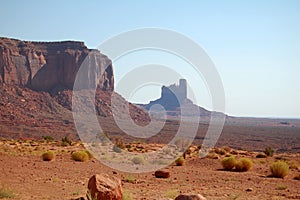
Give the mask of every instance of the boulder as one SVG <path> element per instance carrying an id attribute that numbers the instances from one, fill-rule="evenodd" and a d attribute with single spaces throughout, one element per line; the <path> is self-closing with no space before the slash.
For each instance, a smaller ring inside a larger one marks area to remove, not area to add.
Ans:
<path id="1" fill-rule="evenodd" d="M 170 172 L 166 170 L 159 170 L 155 171 L 155 177 L 158 178 L 169 178 L 170 176 Z"/>
<path id="2" fill-rule="evenodd" d="M 206 198 L 199 194 L 181 194 L 174 199 L 176 200 L 206 200 Z"/>
<path id="3" fill-rule="evenodd" d="M 92 176 L 89 180 L 88 184 L 88 188 L 90 192 L 91 196 L 97 200 L 122 200 L 122 193 L 123 193 L 122 189 L 121 180 L 116 177 L 107 175 L 108 174 L 97 174 Z"/>

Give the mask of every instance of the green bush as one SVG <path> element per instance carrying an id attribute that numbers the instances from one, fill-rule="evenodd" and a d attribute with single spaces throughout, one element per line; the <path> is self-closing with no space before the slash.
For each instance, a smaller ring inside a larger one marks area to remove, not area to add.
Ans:
<path id="1" fill-rule="evenodd" d="M 270 147 L 266 147 L 264 151 L 264 153 L 268 156 L 272 157 L 274 153 L 274 150 Z"/>
<path id="2" fill-rule="evenodd" d="M 185 164 L 185 160 L 183 156 L 181 156 L 175 160 L 176 167 L 177 166 L 183 166 Z"/>
<path id="3" fill-rule="evenodd" d="M 73 152 L 71 156 L 73 160 L 77 161 L 84 162 L 89 160 L 89 156 L 87 152 L 84 150 L 80 151 Z"/>
<path id="4" fill-rule="evenodd" d="M 222 161 L 222 165 L 225 170 L 231 170 L 235 167 L 236 161 L 235 157 L 233 156 L 229 156 L 231 157 L 225 157 Z"/>
<path id="5" fill-rule="evenodd" d="M 273 177 L 282 178 L 286 176 L 289 172 L 289 167 L 287 163 L 283 161 L 278 161 L 273 163 L 272 163 L 270 167 L 271 172 Z"/>
<path id="6" fill-rule="evenodd" d="M 144 161 L 143 157 L 135 156 L 137 157 L 133 157 L 132 162 L 135 164 L 143 164 L 144 162 Z"/>
<path id="7" fill-rule="evenodd" d="M 242 158 L 240 159 L 235 163 L 235 167 L 236 171 L 238 171 L 242 172 L 247 171 L 251 169 L 253 165 L 253 163 L 250 159 L 246 158 Z"/>
<path id="8" fill-rule="evenodd" d="M 50 161 L 54 159 L 55 157 L 55 155 L 53 151 L 48 151 L 44 153 L 43 152 L 42 157 L 43 161 Z"/>

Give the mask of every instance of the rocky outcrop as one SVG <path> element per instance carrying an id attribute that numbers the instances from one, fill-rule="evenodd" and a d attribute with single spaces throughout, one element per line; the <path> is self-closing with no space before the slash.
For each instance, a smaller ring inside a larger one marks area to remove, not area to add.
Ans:
<path id="1" fill-rule="evenodd" d="M 87 58 L 91 64 L 86 71 L 86 77 L 81 79 L 81 89 L 86 89 L 92 86 L 98 86 L 99 89 L 106 91 L 113 91 L 114 85 L 113 71 L 111 61 L 97 50 L 88 49 L 83 42 L 68 41 L 60 42 L 29 42 L 6 38 L 0 38 L 0 83 L 6 83 L 4 84 L 27 86 L 32 89 L 39 91 L 44 91 L 52 93 L 66 89 L 73 90 L 74 81 L 79 68 L 85 59 Z"/>

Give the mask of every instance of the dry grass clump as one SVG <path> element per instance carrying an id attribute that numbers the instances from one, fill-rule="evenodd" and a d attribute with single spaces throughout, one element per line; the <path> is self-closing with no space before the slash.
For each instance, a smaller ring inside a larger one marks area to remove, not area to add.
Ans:
<path id="1" fill-rule="evenodd" d="M 251 160 L 247 158 L 243 158 L 239 159 L 235 164 L 235 167 L 236 171 L 244 172 L 250 170 L 252 168 L 253 164 L 252 160 Z"/>
<path id="2" fill-rule="evenodd" d="M 284 178 L 289 172 L 289 166 L 286 162 L 282 161 L 278 161 L 273 163 L 272 163 L 270 167 L 271 173 L 273 174 L 270 174 L 274 177 L 280 178 Z"/>
<path id="3" fill-rule="evenodd" d="M 51 151 L 48 151 L 42 154 L 42 157 L 43 161 L 50 161 L 54 159 L 55 157 L 55 156 L 54 152 L 50 150 Z"/>
<path id="4" fill-rule="evenodd" d="M 185 160 L 183 156 L 181 156 L 175 160 L 176 167 L 177 166 L 183 166 L 185 164 Z"/>
<path id="5" fill-rule="evenodd" d="M 71 156 L 73 160 L 77 161 L 84 162 L 89 160 L 89 156 L 87 152 L 85 151 L 87 150 L 83 150 L 81 151 L 77 151 L 72 153 Z"/>
<path id="6" fill-rule="evenodd" d="M 144 161 L 143 157 L 137 156 L 132 158 L 132 162 L 135 164 L 144 164 L 145 161 Z"/>
<path id="7" fill-rule="evenodd" d="M 224 169 L 227 170 L 231 170 L 235 167 L 236 161 L 235 157 L 233 156 L 229 156 L 231 157 L 226 157 L 221 161 L 223 162 L 221 162 Z"/>
<path id="8" fill-rule="evenodd" d="M 89 159 L 93 159 L 95 157 L 91 154 L 93 153 L 89 153 L 91 152 L 87 150 L 83 150 L 88 154 Z"/>

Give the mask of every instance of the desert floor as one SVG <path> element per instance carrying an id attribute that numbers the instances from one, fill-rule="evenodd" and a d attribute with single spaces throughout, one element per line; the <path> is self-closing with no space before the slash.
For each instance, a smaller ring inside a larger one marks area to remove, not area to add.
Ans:
<path id="1" fill-rule="evenodd" d="M 109 168 L 94 158 L 85 162 L 77 162 L 71 159 L 71 152 L 85 148 L 79 143 L 69 146 L 64 147 L 58 142 L 32 141 L 0 140 L 0 192 L 6 191 L 14 197 L 11 199 L 20 199 L 24 200 L 39 199 L 74 199 L 85 195 L 87 191 L 87 183 L 89 178 L 93 175 L 99 173 L 106 173 L 110 175 L 119 177 L 122 181 L 124 193 L 124 199 L 158 199 L 174 198 L 181 193 L 200 193 L 208 199 L 300 199 L 300 181 L 293 178 L 300 174 L 300 153 L 276 154 L 272 157 L 262 158 L 256 158 L 257 153 L 237 150 L 230 150 L 225 154 L 235 154 L 235 158 L 244 157 L 252 158 L 254 165 L 250 171 L 243 172 L 226 171 L 222 170 L 221 160 L 226 156 L 213 153 L 211 157 L 201 158 L 194 156 L 187 158 L 184 166 L 176 166 L 173 164 L 166 168 L 171 172 L 171 177 L 166 179 L 159 179 L 154 177 L 153 172 L 136 174 L 125 173 Z M 283 159 L 291 165 L 290 173 L 284 178 L 274 178 L 270 177 L 270 164 L 279 159 Z M 41 154 L 47 150 L 53 150 L 57 157 L 52 161 L 42 161 Z"/>

